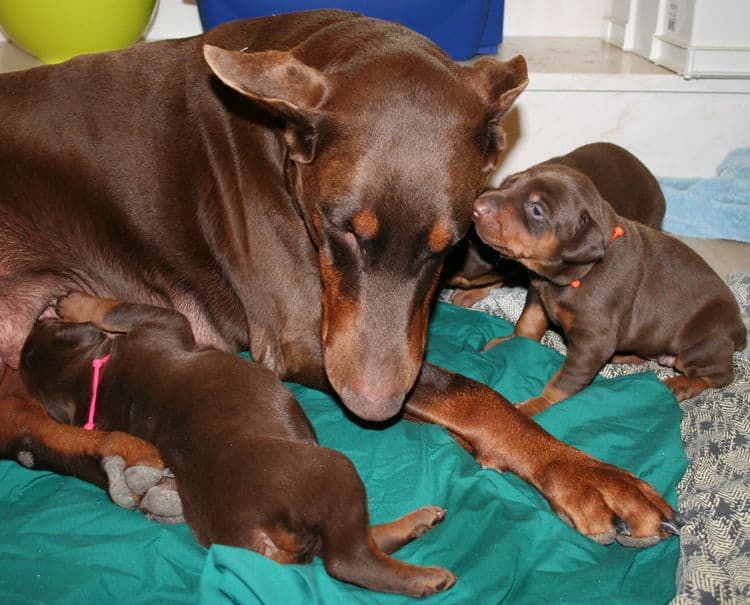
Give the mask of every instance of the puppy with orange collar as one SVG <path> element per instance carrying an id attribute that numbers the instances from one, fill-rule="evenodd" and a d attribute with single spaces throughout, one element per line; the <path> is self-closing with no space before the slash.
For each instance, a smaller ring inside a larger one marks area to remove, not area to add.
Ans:
<path id="1" fill-rule="evenodd" d="M 539 340 L 552 321 L 559 326 L 567 340 L 568 352 L 566 360 L 540 394 L 518 405 L 528 415 L 533 415 L 585 388 L 615 353 L 640 358 L 651 358 L 682 373 L 665 381 L 680 402 L 710 387 L 723 387 L 733 379 L 732 352 L 745 348 L 746 332 L 736 300 L 721 278 L 694 252 L 675 238 L 617 214 L 595 185 L 591 176 L 576 168 L 548 161 L 508 177 L 498 189 L 485 192 L 475 201 L 473 216 L 479 238 L 503 255 L 517 260 L 530 270 L 531 285 L 526 303 L 513 334 Z M 489 341 L 486 350 L 505 338 Z M 654 178 L 646 171 L 644 178 Z"/>

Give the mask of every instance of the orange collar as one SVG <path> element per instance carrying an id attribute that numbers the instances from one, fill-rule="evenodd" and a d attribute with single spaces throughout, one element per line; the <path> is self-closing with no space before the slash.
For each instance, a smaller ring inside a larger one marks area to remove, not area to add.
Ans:
<path id="1" fill-rule="evenodd" d="M 624 229 L 619 226 L 615 225 L 611 236 L 607 244 L 608 246 L 614 241 L 620 237 L 625 235 Z M 573 288 L 578 288 L 581 284 L 581 279 L 576 279 L 568 285 Z"/>

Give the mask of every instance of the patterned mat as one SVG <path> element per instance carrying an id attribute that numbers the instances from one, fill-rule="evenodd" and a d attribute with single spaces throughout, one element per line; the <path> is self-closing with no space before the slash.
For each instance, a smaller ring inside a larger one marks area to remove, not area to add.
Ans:
<path id="1" fill-rule="evenodd" d="M 681 429 L 688 467 L 678 487 L 679 509 L 688 520 L 680 535 L 680 558 L 677 573 L 676 595 L 671 604 L 750 603 L 750 346 L 734 356 L 735 381 L 723 389 L 710 389 L 680 404 L 684 414 Z M 527 290 L 522 288 L 498 288 L 472 307 L 515 323 L 523 308 Z M 726 281 L 738 300 L 746 326 L 750 329 L 750 273 L 736 273 L 727 277 Z M 607 378 L 652 370 L 661 378 L 673 375 L 673 371 L 652 362 L 640 365 L 607 365 L 600 373 Z M 543 344 L 564 354 L 566 350 L 562 337 L 549 330 L 542 339 Z M 443 291 L 440 298 L 447 300 L 452 291 Z"/>

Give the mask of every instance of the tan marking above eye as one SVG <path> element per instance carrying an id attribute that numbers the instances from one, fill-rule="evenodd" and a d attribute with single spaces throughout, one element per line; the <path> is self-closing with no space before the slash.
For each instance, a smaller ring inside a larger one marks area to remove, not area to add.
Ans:
<path id="1" fill-rule="evenodd" d="M 449 223 L 446 219 L 439 219 L 433 226 L 428 235 L 428 244 L 431 251 L 435 253 L 443 252 L 451 242 L 453 235 L 451 227 Z"/>
<path id="2" fill-rule="evenodd" d="M 355 233 L 359 238 L 367 240 L 374 238 L 377 234 L 380 227 L 379 220 L 372 209 L 367 208 L 360 211 L 355 214 L 351 221 L 351 223 Z"/>

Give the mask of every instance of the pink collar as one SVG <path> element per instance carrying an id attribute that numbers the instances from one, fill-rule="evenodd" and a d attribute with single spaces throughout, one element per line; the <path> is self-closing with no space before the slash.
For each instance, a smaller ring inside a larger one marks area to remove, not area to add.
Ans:
<path id="1" fill-rule="evenodd" d="M 92 367 L 94 368 L 92 382 L 92 393 L 89 408 L 88 420 L 83 428 L 89 430 L 93 430 L 95 427 L 94 421 L 97 399 L 98 390 L 100 379 L 100 369 L 110 358 L 112 354 L 107 354 L 106 356 L 92 360 Z"/>

